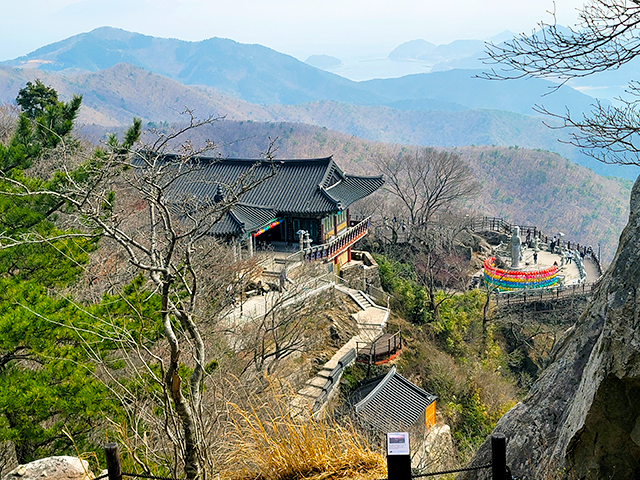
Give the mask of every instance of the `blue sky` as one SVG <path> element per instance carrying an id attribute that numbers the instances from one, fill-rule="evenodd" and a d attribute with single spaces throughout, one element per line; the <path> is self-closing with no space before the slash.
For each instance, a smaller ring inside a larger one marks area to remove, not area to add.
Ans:
<path id="1" fill-rule="evenodd" d="M 437 44 L 460 39 L 486 39 L 505 30 L 529 33 L 540 20 L 551 21 L 550 11 L 555 9 L 559 24 L 574 24 L 577 18 L 576 11 L 584 2 L 573 0 L 522 0 L 459 0 L 452 2 L 431 0 L 268 0 L 4 0 L 0 20 L 0 60 L 11 59 L 53 42 L 106 25 L 150 35 L 196 41 L 215 36 L 229 38 L 244 43 L 258 43 L 303 60 L 312 54 L 328 54 L 344 58 L 386 55 L 398 45 L 406 41 L 421 38 Z"/>

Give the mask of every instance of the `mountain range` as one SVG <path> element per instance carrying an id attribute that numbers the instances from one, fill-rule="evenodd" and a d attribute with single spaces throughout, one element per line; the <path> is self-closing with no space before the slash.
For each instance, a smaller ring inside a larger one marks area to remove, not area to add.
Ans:
<path id="1" fill-rule="evenodd" d="M 517 36 L 511 32 L 506 31 L 489 39 L 487 43 L 477 40 L 459 40 L 443 45 L 436 45 L 421 39 L 413 40 L 402 44 L 392 51 L 388 58 L 393 60 L 398 71 L 403 71 L 403 65 L 412 64 L 418 66 L 431 73 L 456 69 L 469 70 L 487 70 L 493 68 L 500 70 L 500 65 L 493 64 L 487 52 L 487 44 L 500 46 Z M 581 76 L 570 80 L 565 84 L 584 93 L 595 96 L 605 102 L 614 101 L 620 97 L 629 98 L 628 88 L 630 81 L 640 79 L 640 58 L 635 58 L 617 68 L 601 72 L 596 75 Z M 569 34 L 570 30 L 557 24 L 556 29 L 565 34 Z M 328 71 L 336 71 L 329 66 Z M 540 31 L 535 34 L 541 35 Z"/>
<path id="2" fill-rule="evenodd" d="M 599 173 L 635 178 L 638 169 L 606 166 L 591 159 L 570 145 L 558 143 L 557 138 L 567 139 L 566 132 L 547 129 L 531 107 L 539 102 L 552 111 L 563 112 L 566 107 L 577 116 L 588 110 L 594 99 L 566 86 L 543 98 L 557 84 L 539 79 L 499 82 L 478 79 L 479 70 L 454 70 L 356 82 L 322 70 L 263 46 L 241 44 L 230 39 L 214 38 L 198 42 L 152 37 L 109 27 L 102 27 L 38 49 L 23 57 L 4 62 L 0 69 L 0 101 L 12 101 L 26 81 L 40 78 L 67 96 L 76 93 L 84 95 L 83 123 L 118 126 L 128 123 L 133 115 L 150 122 L 178 121 L 186 105 L 202 116 L 213 114 L 236 120 L 305 122 L 376 141 L 449 147 L 468 145 L 511 145 L 552 150 Z M 471 50 L 478 42 L 454 42 L 448 49 L 454 53 Z"/>
<path id="3" fill-rule="evenodd" d="M 198 42 L 153 37 L 109 27 L 102 27 L 38 49 L 27 55 L 1 64 L 14 67 L 30 67 L 53 72 L 93 72 L 110 68 L 120 63 L 126 63 L 185 84 L 211 87 L 251 103 L 268 104 L 296 104 L 324 100 L 361 105 L 385 105 L 401 109 L 411 101 L 416 102 L 410 109 L 434 109 L 424 100 L 437 100 L 450 103 L 452 108 L 489 108 L 531 114 L 533 105 L 540 102 L 540 95 L 557 86 L 550 82 L 534 79 L 521 82 L 492 82 L 476 78 L 482 71 L 454 70 L 432 74 L 418 74 L 397 78 L 355 82 L 311 66 L 292 57 L 260 45 L 249 45 L 222 38 L 212 38 Z M 562 89 L 561 94 L 545 98 L 545 106 L 553 111 L 568 105 L 575 112 L 587 111 L 593 99 L 572 89 Z M 451 49 L 456 52 L 456 42 L 452 42 Z M 473 41 L 473 46 L 483 42 Z M 443 104 L 438 104 L 438 109 L 443 109 Z"/>

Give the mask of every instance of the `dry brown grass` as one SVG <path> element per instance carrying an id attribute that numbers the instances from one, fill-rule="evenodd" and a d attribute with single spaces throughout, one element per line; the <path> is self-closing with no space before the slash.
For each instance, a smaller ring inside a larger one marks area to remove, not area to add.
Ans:
<path id="1" fill-rule="evenodd" d="M 300 479 L 311 480 L 353 478 L 360 479 L 386 478 L 386 462 L 382 455 L 373 451 L 364 439 L 350 426 L 339 425 L 332 421 L 323 421 L 296 419 L 289 414 L 288 401 L 282 399 L 277 402 L 243 409 L 235 405 L 231 406 L 235 429 L 230 439 L 231 449 L 222 465 L 220 478 L 226 480 L 287 480 Z"/>

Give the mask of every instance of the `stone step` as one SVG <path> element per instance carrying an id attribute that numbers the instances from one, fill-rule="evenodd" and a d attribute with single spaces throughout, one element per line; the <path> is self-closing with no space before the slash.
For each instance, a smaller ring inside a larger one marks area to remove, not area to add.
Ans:
<path id="1" fill-rule="evenodd" d="M 360 291 L 341 286 L 335 287 L 341 291 L 350 295 L 363 310 L 357 313 L 352 315 L 358 326 L 359 334 L 353 337 L 336 352 L 332 358 L 327 362 L 324 365 L 314 378 L 308 380 L 305 386 L 299 391 L 300 405 L 306 405 L 307 411 L 316 399 L 321 395 L 323 386 L 325 386 L 330 374 L 337 365 L 340 359 L 350 350 L 356 348 L 358 344 L 373 342 L 382 335 L 384 326 L 389 312 L 386 308 L 379 307 L 372 302 L 367 295 Z"/>
<path id="2" fill-rule="evenodd" d="M 373 307 L 372 303 L 363 295 L 362 296 L 361 292 L 358 292 L 353 294 L 353 295 L 356 300 L 356 302 L 360 304 L 364 309 Z"/>

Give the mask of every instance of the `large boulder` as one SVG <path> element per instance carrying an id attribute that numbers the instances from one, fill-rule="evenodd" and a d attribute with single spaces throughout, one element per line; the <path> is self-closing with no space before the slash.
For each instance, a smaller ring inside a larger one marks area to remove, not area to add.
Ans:
<path id="1" fill-rule="evenodd" d="M 470 247 L 472 251 L 480 254 L 486 257 L 491 254 L 491 247 L 485 238 L 472 232 L 467 230 L 463 230 L 457 235 L 456 239 L 458 242 L 466 247 Z"/>
<path id="2" fill-rule="evenodd" d="M 76 457 L 66 456 L 57 456 L 40 459 L 24 465 L 20 465 L 3 477 L 3 480 L 92 480 L 94 476 L 90 469 L 87 461 Z"/>
<path id="3" fill-rule="evenodd" d="M 493 430 L 507 436 L 507 463 L 515 477 L 522 479 L 559 478 L 587 480 L 604 478 L 614 480 L 640 478 L 640 177 L 633 186 L 629 221 L 621 236 L 616 256 L 601 281 L 590 304 L 578 322 L 565 333 L 553 355 L 554 361 L 541 376 L 523 401 L 506 413 Z M 490 461 L 490 443 L 487 439 L 471 462 L 476 466 Z M 490 478 L 490 471 L 475 471 L 459 475 L 460 479 Z"/>

